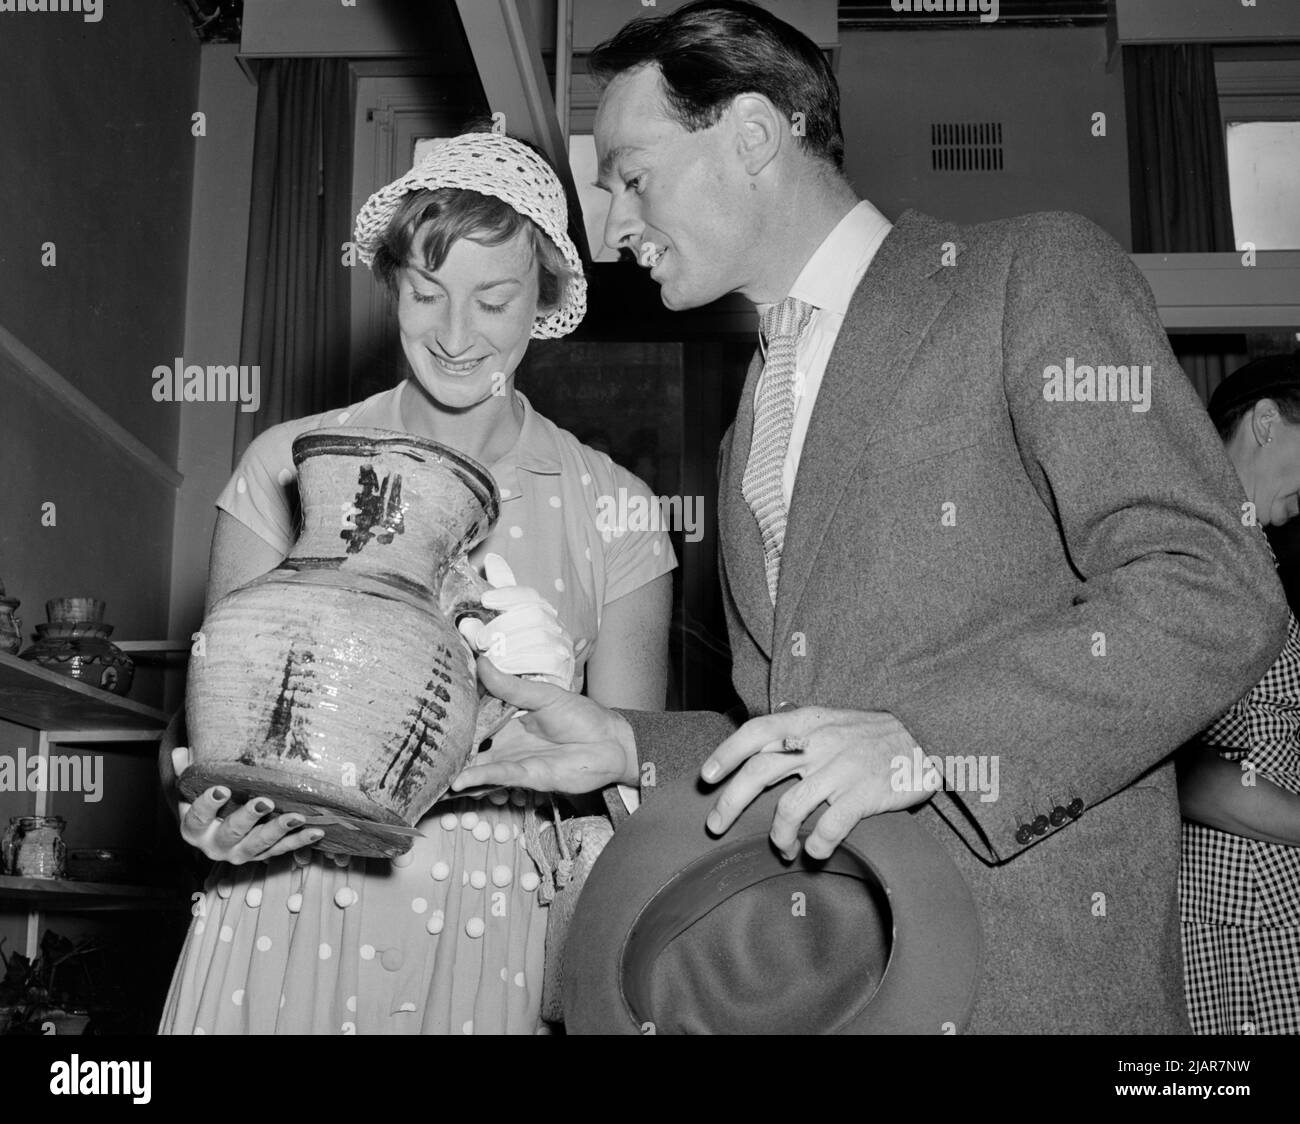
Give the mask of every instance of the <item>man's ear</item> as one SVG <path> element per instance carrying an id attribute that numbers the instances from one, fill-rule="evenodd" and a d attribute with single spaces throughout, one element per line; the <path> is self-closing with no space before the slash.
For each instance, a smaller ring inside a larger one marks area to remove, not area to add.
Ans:
<path id="1" fill-rule="evenodd" d="M 791 134 L 791 124 L 769 99 L 760 94 L 741 94 L 733 99 L 730 111 L 734 119 L 737 150 L 747 174 L 757 175 L 776 157 Z"/>
<path id="2" fill-rule="evenodd" d="M 1279 412 L 1275 402 L 1267 398 L 1262 398 L 1255 403 L 1250 412 L 1250 421 L 1253 435 L 1261 446 L 1271 439 L 1272 430 L 1279 416 Z"/>

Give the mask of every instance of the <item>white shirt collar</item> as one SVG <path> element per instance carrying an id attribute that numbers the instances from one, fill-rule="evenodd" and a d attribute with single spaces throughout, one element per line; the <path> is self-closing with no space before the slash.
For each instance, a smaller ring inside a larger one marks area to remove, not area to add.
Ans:
<path id="1" fill-rule="evenodd" d="M 817 308 L 842 316 L 846 315 L 852 296 L 884 238 L 892 228 L 888 220 L 867 200 L 862 200 L 841 219 L 808 260 L 791 287 L 789 294 Z M 771 306 L 757 305 L 760 316 Z"/>

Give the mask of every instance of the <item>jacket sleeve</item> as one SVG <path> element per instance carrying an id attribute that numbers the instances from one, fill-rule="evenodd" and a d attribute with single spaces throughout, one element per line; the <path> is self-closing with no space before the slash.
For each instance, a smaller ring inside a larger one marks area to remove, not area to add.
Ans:
<path id="1" fill-rule="evenodd" d="M 1003 324 L 1003 388 L 1023 470 L 1057 524 L 1068 563 L 1083 582 L 1072 602 L 1029 622 L 989 627 L 982 644 L 939 660 L 891 701 L 891 708 L 928 755 L 1004 755 L 997 801 L 967 791 L 937 792 L 935 808 L 985 861 L 1002 862 L 1045 836 L 1016 837 L 1026 810 L 1050 814 L 1050 800 L 1094 805 L 1131 784 L 1247 692 L 1273 662 L 1286 638 L 1287 608 L 1263 535 L 1250 519 L 1238 479 L 1207 416 L 1171 352 L 1145 279 L 1113 241 L 1079 216 L 1047 215 L 1029 219 L 1006 271 Z M 1065 362 L 1150 368 L 1149 398 L 1131 402 L 1053 401 L 1046 371 Z"/>

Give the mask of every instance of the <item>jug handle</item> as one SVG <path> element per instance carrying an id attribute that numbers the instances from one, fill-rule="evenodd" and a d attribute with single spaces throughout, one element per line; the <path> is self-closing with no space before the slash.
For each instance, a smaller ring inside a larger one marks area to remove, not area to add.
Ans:
<path id="1" fill-rule="evenodd" d="M 454 626 L 467 616 L 487 623 L 499 615 L 497 611 L 483 607 L 480 601 L 482 594 L 492 588 L 471 566 L 466 555 L 462 554 L 449 566 L 440 591 L 440 607 Z M 470 756 L 465 765 L 471 764 L 478 753 L 483 742 L 496 734 L 519 712 L 518 708 L 488 693 L 482 684 L 478 683 L 478 708 Z"/>

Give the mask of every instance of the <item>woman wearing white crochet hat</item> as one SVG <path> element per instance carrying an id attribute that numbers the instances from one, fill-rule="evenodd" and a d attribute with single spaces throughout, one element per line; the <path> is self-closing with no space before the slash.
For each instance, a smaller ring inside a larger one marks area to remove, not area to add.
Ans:
<path id="1" fill-rule="evenodd" d="M 347 408 L 275 426 L 254 440 L 220 498 L 208 593 L 209 602 L 280 563 L 293 541 L 292 441 L 305 430 L 342 424 L 402 431 L 438 440 L 490 467 L 503 499 L 498 524 L 471 556 L 496 586 L 518 580 L 524 602 L 549 601 L 542 626 L 498 636 L 490 655 L 504 670 L 552 676 L 610 706 L 660 710 L 664 704 L 673 550 L 663 532 L 613 532 L 597 518 L 601 496 L 650 495 L 642 481 L 536 413 L 514 386 L 514 373 L 531 339 L 557 338 L 573 330 L 585 312 L 586 285 L 568 227 L 564 192 L 552 169 L 528 147 L 503 135 L 473 132 L 442 143 L 411 172 L 371 197 L 356 220 L 359 254 L 393 295 L 410 374 L 400 385 Z M 161 1027 L 164 1033 L 532 1033 L 546 1028 L 541 1015 L 549 872 L 529 856 L 538 849 L 530 794 L 519 791 L 443 801 L 423 821 L 413 850 L 395 861 L 337 859 L 309 849 L 313 831 L 257 801 L 232 810 L 210 789 L 184 815 L 181 834 L 218 861 L 176 968 Z M 488 636 L 470 639 L 488 650 Z"/>

